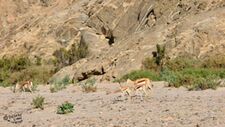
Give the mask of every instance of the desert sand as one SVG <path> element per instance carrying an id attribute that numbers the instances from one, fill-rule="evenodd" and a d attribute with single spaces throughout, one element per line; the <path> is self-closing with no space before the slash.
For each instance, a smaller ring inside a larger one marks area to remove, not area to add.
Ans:
<path id="1" fill-rule="evenodd" d="M 8 88 L 0 88 L 0 127 L 225 127 L 225 88 L 219 88 L 216 90 L 194 91 L 189 91 L 184 88 L 173 88 L 165 87 L 163 82 L 155 82 L 153 91 L 152 91 L 151 96 L 142 101 L 141 101 L 139 96 L 133 97 L 131 101 L 126 97 L 121 96 L 120 92 L 116 93 L 106 94 L 108 92 L 118 89 L 119 84 L 107 83 L 98 84 L 98 91 L 94 93 L 84 93 L 78 86 L 72 85 L 56 93 L 51 93 L 49 89 L 50 86 L 39 86 L 37 91 L 33 93 L 23 92 L 14 93 Z M 57 106 L 66 101 L 70 102 L 74 104 L 74 112 L 69 114 L 63 115 L 56 114 Z M 22 117 L 23 121 L 20 123 L 11 123 L 3 119 L 4 114 L 22 113 Z M 45 97 L 44 110 L 38 109 L 34 109 L 31 104 L 33 98 L 39 95 Z"/>

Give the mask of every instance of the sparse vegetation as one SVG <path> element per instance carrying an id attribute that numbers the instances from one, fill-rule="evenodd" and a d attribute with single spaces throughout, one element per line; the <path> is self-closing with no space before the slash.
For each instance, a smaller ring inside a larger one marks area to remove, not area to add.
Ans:
<path id="1" fill-rule="evenodd" d="M 42 65 L 42 61 L 41 57 L 37 56 L 36 57 L 35 64 L 38 66 Z"/>
<path id="2" fill-rule="evenodd" d="M 58 69 L 62 68 L 62 67 L 70 65 L 81 59 L 86 57 L 87 56 L 89 52 L 88 50 L 88 46 L 84 40 L 82 36 L 79 45 L 75 44 L 76 43 L 72 44 L 72 45 L 69 50 L 64 49 L 66 48 L 62 48 L 60 49 L 55 51 L 53 54 L 54 55 L 56 59 L 56 63 L 55 63 Z"/>
<path id="3" fill-rule="evenodd" d="M 159 77 L 159 76 L 155 71 L 143 70 L 136 70 L 138 71 L 133 71 L 130 73 L 123 76 L 118 80 L 116 81 L 121 82 L 126 81 L 128 79 L 135 80 L 141 78 L 148 78 L 152 80 L 156 80 L 154 81 L 160 80 Z"/>
<path id="4" fill-rule="evenodd" d="M 50 90 L 52 93 L 57 92 L 61 90 L 67 88 L 65 87 L 71 83 L 71 81 L 68 75 L 67 75 L 62 79 L 57 78 L 59 79 L 52 79 L 51 78 L 50 83 L 53 84 L 50 88 Z"/>
<path id="5" fill-rule="evenodd" d="M 53 74 L 52 69 L 53 71 L 53 66 L 49 66 L 47 65 L 45 66 L 30 66 L 25 69 L 21 70 L 22 71 L 12 73 L 10 76 L 9 80 L 5 80 L 8 81 L 10 83 L 12 83 L 16 81 L 21 81 L 30 80 L 37 84 L 41 84 L 46 83 Z"/>
<path id="6" fill-rule="evenodd" d="M 225 56 L 212 56 L 207 59 L 203 60 L 202 65 L 201 63 L 201 67 L 208 68 L 225 68 Z"/>
<path id="7" fill-rule="evenodd" d="M 202 60 L 197 59 L 189 56 L 181 56 L 171 60 L 167 59 L 162 59 L 165 58 L 165 48 L 163 48 L 158 45 L 157 46 L 157 51 L 153 53 L 153 57 L 151 58 L 146 58 L 143 62 L 143 70 L 133 71 L 130 73 L 125 75 L 120 79 L 117 81 L 124 81 L 129 78 L 129 79 L 134 80 L 138 78 L 149 78 L 152 80 L 157 81 L 161 80 L 169 82 L 169 86 L 177 87 L 184 86 L 188 88 L 190 90 L 199 90 L 212 89 L 216 89 L 218 86 L 217 80 L 225 78 L 225 57 L 210 57 L 206 59 Z"/>
<path id="8" fill-rule="evenodd" d="M 155 56 L 153 51 L 153 57 L 155 57 L 155 63 L 159 66 L 161 66 L 163 62 L 163 60 L 165 56 L 165 48 L 166 50 L 165 45 L 161 45 L 157 44 L 156 46 L 157 50 L 157 52 L 155 52 Z"/>
<path id="9" fill-rule="evenodd" d="M 157 44 L 156 47 L 157 51 L 153 51 L 152 53 L 153 57 L 151 58 L 149 57 L 145 59 L 142 63 L 144 69 L 158 71 L 158 70 L 162 70 L 163 68 L 164 63 L 165 65 L 165 54 L 166 50 L 165 45 L 161 45 Z"/>
<path id="10" fill-rule="evenodd" d="M 74 105 L 72 103 L 66 102 L 62 104 L 63 105 L 58 106 L 57 110 L 57 114 L 66 114 L 70 113 L 74 111 Z"/>
<path id="11" fill-rule="evenodd" d="M 220 79 L 225 78 L 225 72 L 224 74 L 225 69 L 217 70 L 219 69 L 201 68 L 187 68 L 179 71 L 164 70 L 161 74 L 161 79 L 170 83 L 170 87 L 171 86 L 177 87 L 184 86 L 191 89 L 189 90 L 197 90 L 197 88 L 202 90 L 210 88 L 214 89 L 220 84 L 216 83 L 216 80 Z"/>
<path id="12" fill-rule="evenodd" d="M 149 57 L 145 59 L 142 63 L 142 68 L 145 70 L 152 70 L 156 71 L 157 67 L 157 64 L 155 62 L 155 58 L 151 58 Z"/>
<path id="13" fill-rule="evenodd" d="M 14 57 L 10 58 L 4 58 L 0 59 L 0 81 L 3 87 L 4 86 L 9 86 L 10 84 L 11 83 L 16 81 L 10 80 L 10 78 L 12 73 L 18 72 L 25 69 L 29 66 L 30 66 L 30 60 L 26 57 Z"/>
<path id="14" fill-rule="evenodd" d="M 68 75 L 66 75 L 62 80 L 62 84 L 67 85 L 71 83 L 71 81 Z"/>
<path id="15" fill-rule="evenodd" d="M 179 87 L 180 83 L 179 85 L 180 78 L 179 80 L 180 74 L 179 73 L 175 71 L 171 71 L 167 69 L 164 69 L 160 74 L 160 79 L 164 81 L 167 81 L 169 84 L 169 86 Z"/>
<path id="16" fill-rule="evenodd" d="M 164 66 L 164 67 L 169 69 L 172 70 L 177 71 L 187 68 L 200 68 L 200 67 L 202 63 L 203 62 L 192 57 L 185 57 L 181 56 L 183 57 L 178 57 L 172 60 L 167 60 Z"/>
<path id="17" fill-rule="evenodd" d="M 222 65 L 225 65 L 225 61 L 224 57 L 223 57 L 216 59 L 214 57 L 210 57 L 206 59 L 202 60 L 196 59 L 189 57 L 178 57 L 174 59 L 166 62 L 164 69 L 161 73 L 162 80 L 168 81 L 171 85 L 177 87 L 181 86 L 185 86 L 189 88 L 190 90 L 194 90 L 203 89 L 201 90 L 212 88 L 210 89 L 214 89 L 220 84 L 216 83 L 216 79 L 217 80 L 225 78 L 225 70 Z"/>
<path id="18" fill-rule="evenodd" d="M 57 92 L 61 90 L 66 88 L 67 87 L 63 84 L 53 84 L 50 88 L 50 92 L 52 93 Z"/>
<path id="19" fill-rule="evenodd" d="M 36 96 L 38 97 L 34 98 L 31 104 L 35 107 L 33 108 L 39 108 L 43 110 L 44 109 L 43 104 L 44 104 L 44 100 L 45 98 L 41 96 Z"/>
<path id="20" fill-rule="evenodd" d="M 219 84 L 218 83 L 215 79 L 215 78 L 210 77 L 208 78 L 200 78 L 195 82 L 196 83 L 187 88 L 190 90 L 201 90 L 212 89 L 216 89 L 217 88 Z"/>
<path id="21" fill-rule="evenodd" d="M 96 81 L 96 79 L 92 78 L 94 79 L 88 79 L 85 83 L 81 85 L 83 91 L 88 93 L 89 92 L 96 92 L 97 90 L 97 86 L 95 85 Z"/>
<path id="22" fill-rule="evenodd" d="M 6 87 L 16 83 L 16 82 L 28 80 L 31 80 L 36 83 L 44 83 L 52 76 L 53 72 L 53 66 L 48 65 L 44 66 L 40 66 L 40 63 L 37 61 L 33 63 L 28 57 L 24 56 L 13 56 L 15 57 L 4 58 L 0 59 L 0 85 Z"/>
<path id="23" fill-rule="evenodd" d="M 38 86 L 37 84 L 33 83 L 32 89 L 31 87 L 32 92 L 37 91 L 39 90 L 37 90 Z"/>

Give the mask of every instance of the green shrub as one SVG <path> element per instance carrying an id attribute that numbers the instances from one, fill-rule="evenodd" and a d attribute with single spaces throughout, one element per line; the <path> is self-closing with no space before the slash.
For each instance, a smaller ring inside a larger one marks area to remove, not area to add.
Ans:
<path id="1" fill-rule="evenodd" d="M 58 78 L 54 78 L 50 80 L 50 83 L 53 84 L 50 88 L 50 90 L 52 93 L 57 92 L 61 90 L 67 88 L 65 87 L 71 83 L 71 81 L 68 75 L 67 75 L 62 79 Z"/>
<path id="2" fill-rule="evenodd" d="M 212 78 L 199 78 L 194 84 L 187 88 L 190 90 L 199 90 L 214 89 L 215 90 L 219 85 L 216 81 L 216 79 Z"/>
<path id="3" fill-rule="evenodd" d="M 225 58 L 224 56 L 214 57 L 216 56 L 206 58 L 202 60 L 194 58 L 191 56 L 180 56 L 178 57 L 177 57 L 171 60 L 167 61 L 166 62 L 165 67 L 169 68 L 171 70 L 180 70 L 188 68 L 225 68 Z"/>
<path id="4" fill-rule="evenodd" d="M 144 70 L 136 70 L 138 71 L 133 71 L 123 76 L 118 80 L 116 81 L 121 82 L 126 81 L 128 79 L 135 80 L 141 78 L 148 78 L 155 81 L 159 81 L 160 79 L 159 75 L 155 72 L 154 71 Z"/>
<path id="5" fill-rule="evenodd" d="M 72 81 L 70 79 L 69 75 L 66 75 L 62 78 L 58 78 L 60 77 L 54 78 L 56 77 L 52 78 L 51 78 L 49 82 L 52 84 L 62 84 L 66 86 L 67 85 L 71 83 Z"/>
<path id="6" fill-rule="evenodd" d="M 218 85 L 215 81 L 217 80 L 225 77 L 224 73 L 225 69 L 221 69 L 203 68 L 193 68 L 195 69 L 188 68 L 190 69 L 185 69 L 181 72 L 181 76 L 182 75 L 180 84 L 186 85 L 186 86 L 188 85 L 194 88 L 193 90 L 196 90 L 197 87 L 202 90 L 208 89 L 210 88 L 215 89 Z M 184 82 L 185 81 L 187 82 Z"/>
<path id="7" fill-rule="evenodd" d="M 142 70 L 134 71 L 130 73 L 123 76 L 118 80 L 116 80 L 120 82 L 122 81 L 126 81 L 129 77 L 129 79 L 134 80 L 141 78 L 148 78 L 155 81 L 159 81 L 160 80 L 169 82 L 169 86 L 178 87 L 182 86 L 186 87 L 190 90 L 195 90 L 202 89 L 200 90 L 210 89 L 215 89 L 218 85 L 218 83 L 216 83 L 217 80 L 225 78 L 225 69 L 205 68 L 187 68 L 177 71 L 179 70 L 174 71 L 167 68 L 164 68 L 159 74 L 154 71 Z"/>
<path id="8" fill-rule="evenodd" d="M 181 71 L 183 75 L 193 75 L 193 76 L 198 78 L 201 77 L 203 78 L 212 77 L 225 78 L 225 69 L 221 69 L 207 68 L 189 68 L 185 69 Z"/>
<path id="9" fill-rule="evenodd" d="M 165 70 L 161 71 L 160 76 L 160 80 L 165 81 L 169 83 L 169 86 L 179 87 L 181 84 L 179 84 L 180 82 L 180 76 L 178 72 L 175 72 L 168 69 L 163 69 Z"/>
<path id="10" fill-rule="evenodd" d="M 74 111 L 74 105 L 72 103 L 66 102 L 62 104 L 63 105 L 58 106 L 57 110 L 57 114 L 66 114 L 70 113 Z"/>
<path id="11" fill-rule="evenodd" d="M 94 79 L 88 79 L 85 83 L 81 85 L 83 92 L 88 92 L 86 93 L 91 92 L 96 92 L 97 90 L 97 86 L 95 85 L 96 83 L 96 79 L 92 78 Z"/>
<path id="12" fill-rule="evenodd" d="M 172 86 L 177 87 L 184 86 L 190 89 L 191 90 L 196 90 L 198 86 L 202 90 L 210 88 L 215 88 L 216 84 L 216 79 L 220 79 L 225 77 L 224 73 L 225 69 L 220 70 L 216 69 L 212 69 L 208 68 L 209 69 L 203 68 L 187 68 L 179 71 L 173 71 L 166 69 L 161 73 L 161 80 L 163 80 L 169 82 L 171 87 Z"/>
<path id="13" fill-rule="evenodd" d="M 70 77 L 67 75 L 62 79 L 62 84 L 67 85 L 71 83 Z"/>
<path id="14" fill-rule="evenodd" d="M 187 56 L 180 56 L 170 60 L 168 59 L 165 60 L 163 66 L 159 71 L 158 67 L 160 66 L 156 66 L 156 64 L 161 62 L 157 62 L 156 57 L 158 56 L 160 48 L 161 47 L 157 46 L 157 52 L 153 53 L 154 58 L 147 58 L 142 62 L 143 68 L 143 69 L 153 71 L 151 75 L 156 75 L 158 78 L 157 74 L 159 73 L 160 74 L 160 80 L 163 80 L 169 82 L 169 86 L 180 87 L 180 86 L 184 86 L 188 88 L 190 90 L 196 90 L 200 89 L 202 90 L 212 88 L 210 89 L 215 89 L 218 85 L 219 84 L 214 81 L 225 78 L 225 57 L 223 56 L 216 56 L 206 58 L 201 60 L 193 57 L 187 54 Z M 147 76 L 139 76 L 142 75 L 147 75 L 145 74 L 139 74 L 141 73 L 137 71 L 128 74 L 122 77 L 121 79 L 128 79 L 126 78 L 135 79 L 145 77 L 149 77 Z M 149 75 L 150 79 L 155 79 L 153 78 L 155 77 L 151 78 Z"/>
<path id="15" fill-rule="evenodd" d="M 44 109 L 43 104 L 44 104 L 44 100 L 45 98 L 41 96 L 36 96 L 38 97 L 34 98 L 31 104 L 35 107 L 33 108 L 39 108 L 43 110 Z"/>

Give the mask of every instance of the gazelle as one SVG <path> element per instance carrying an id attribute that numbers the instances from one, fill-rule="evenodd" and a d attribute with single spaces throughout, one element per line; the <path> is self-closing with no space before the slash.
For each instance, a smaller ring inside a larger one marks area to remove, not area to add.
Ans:
<path id="1" fill-rule="evenodd" d="M 21 90 L 25 92 L 26 88 L 27 89 L 31 92 L 33 92 L 32 89 L 33 85 L 32 81 L 23 81 L 25 82 L 20 82 L 16 84 L 13 91 L 16 92 L 16 90 Z"/>
<path id="2" fill-rule="evenodd" d="M 129 79 L 127 80 L 127 84 L 132 84 L 134 87 L 135 92 L 140 92 L 141 96 L 142 100 L 143 98 L 142 99 L 143 93 L 144 91 L 146 97 L 147 94 L 148 96 L 148 92 L 149 92 L 153 89 L 153 85 L 150 80 L 151 79 L 145 78 L 140 78 L 142 79 L 138 79 L 134 81 L 133 81 Z"/>

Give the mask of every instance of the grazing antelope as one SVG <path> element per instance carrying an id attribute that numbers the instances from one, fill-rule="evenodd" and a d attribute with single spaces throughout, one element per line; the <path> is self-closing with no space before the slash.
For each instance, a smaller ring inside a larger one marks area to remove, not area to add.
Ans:
<path id="1" fill-rule="evenodd" d="M 27 89 L 31 92 L 33 92 L 32 89 L 33 85 L 32 81 L 23 81 L 25 82 L 20 82 L 15 85 L 14 90 L 14 94 L 16 91 L 17 90 L 21 90 L 25 92 L 26 88 Z"/>

